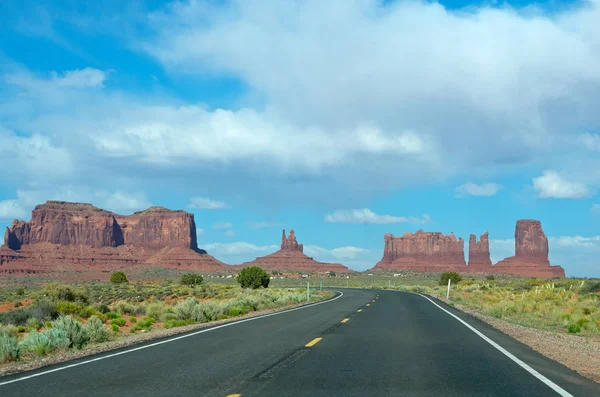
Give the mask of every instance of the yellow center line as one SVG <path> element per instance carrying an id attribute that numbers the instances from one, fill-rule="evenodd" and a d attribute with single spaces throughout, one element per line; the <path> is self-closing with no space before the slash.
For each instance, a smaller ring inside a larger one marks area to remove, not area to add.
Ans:
<path id="1" fill-rule="evenodd" d="M 240 397 L 243 395 L 239 394 L 231 394 L 227 396 L 225 397 Z"/>
<path id="2" fill-rule="evenodd" d="M 373 304 L 375 301 L 376 300 L 372 300 Z"/>
<path id="3" fill-rule="evenodd" d="M 360 309 L 356 312 L 360 312 L 358 313 L 362 312 L 362 309 Z"/>
<path id="4" fill-rule="evenodd" d="M 349 318 L 346 318 L 342 320 L 341 323 L 345 323 L 350 320 L 349 319 Z"/>
<path id="5" fill-rule="evenodd" d="M 366 304 L 366 306 L 370 306 L 370 304 Z"/>
<path id="6" fill-rule="evenodd" d="M 323 339 L 320 337 L 317 338 L 313 339 L 312 341 L 305 345 L 305 347 L 311 347 L 315 345 L 320 341 Z"/>

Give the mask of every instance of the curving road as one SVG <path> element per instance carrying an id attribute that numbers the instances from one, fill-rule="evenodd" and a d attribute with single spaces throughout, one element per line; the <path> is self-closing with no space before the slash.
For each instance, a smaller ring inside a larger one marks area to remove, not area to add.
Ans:
<path id="1" fill-rule="evenodd" d="M 0 378 L 0 396 L 204 396 L 379 396 L 600 396 L 600 386 L 494 329 L 437 301 L 420 295 L 390 291 L 342 290 L 344 294 L 331 301 L 303 308 L 217 327 L 136 347 L 90 357 L 17 375 Z"/>

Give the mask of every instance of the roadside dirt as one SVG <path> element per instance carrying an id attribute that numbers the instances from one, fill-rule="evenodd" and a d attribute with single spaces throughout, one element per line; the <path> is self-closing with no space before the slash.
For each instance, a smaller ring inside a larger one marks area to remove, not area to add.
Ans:
<path id="1" fill-rule="evenodd" d="M 454 307 L 479 319 L 532 348 L 543 355 L 560 363 L 586 377 L 600 384 L 600 338 L 567 334 L 530 328 L 480 314 L 459 304 L 455 304 Z"/>

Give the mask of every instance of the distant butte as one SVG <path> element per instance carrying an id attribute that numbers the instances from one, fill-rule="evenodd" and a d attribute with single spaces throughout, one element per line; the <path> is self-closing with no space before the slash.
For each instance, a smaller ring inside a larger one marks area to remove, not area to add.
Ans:
<path id="1" fill-rule="evenodd" d="M 197 248 L 196 227 L 193 214 L 182 211 L 174 211 L 161 207 L 151 207 L 128 216 L 123 216 L 97 208 L 90 204 L 59 201 L 49 201 L 34 208 L 30 222 L 14 220 L 10 228 L 5 230 L 4 244 L 0 249 L 0 274 L 44 274 L 50 277 L 57 276 L 75 279 L 104 278 L 114 270 L 130 270 L 134 267 L 142 266 L 183 269 L 198 271 L 222 271 L 227 269 L 226 265 Z"/>
<path id="2" fill-rule="evenodd" d="M 388 234 L 383 235 L 385 244 L 383 258 L 373 269 L 410 270 L 433 272 L 453 271 L 467 273 L 501 273 L 544 278 L 565 277 L 564 269 L 559 266 L 551 266 L 548 260 L 548 241 L 542 229 L 541 222 L 536 220 L 517 220 L 515 235 L 515 256 L 507 258 L 493 265 L 490 259 L 488 232 L 483 233 L 478 243 L 475 235 L 471 234 L 469 241 L 469 262 L 468 267 L 464 260 L 464 242 L 461 238 L 457 239 L 453 234 L 445 235 L 438 232 L 425 232 L 420 230 L 415 233 L 406 233 L 399 237 Z"/>
<path id="3" fill-rule="evenodd" d="M 285 236 L 285 228 L 282 233 L 282 240 L 280 250 L 272 254 L 257 258 L 253 261 L 234 266 L 240 268 L 251 266 L 258 266 L 264 269 L 271 270 L 276 270 L 284 272 L 327 272 L 332 271 L 342 273 L 349 273 L 353 271 L 340 264 L 324 263 L 316 261 L 303 253 L 303 245 L 297 242 L 294 231 L 290 230 L 289 237 Z"/>

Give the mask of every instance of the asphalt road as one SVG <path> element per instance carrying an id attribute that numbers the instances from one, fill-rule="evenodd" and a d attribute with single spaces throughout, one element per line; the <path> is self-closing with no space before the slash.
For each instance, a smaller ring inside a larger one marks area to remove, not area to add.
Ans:
<path id="1" fill-rule="evenodd" d="M 218 396 L 419 396 L 600 396 L 599 386 L 498 331 L 437 301 L 433 302 L 420 295 L 388 291 L 343 290 L 343 295 L 334 301 L 213 329 L 168 342 L 132 351 L 123 348 L 124 354 L 107 353 L 0 379 L 0 396 Z"/>

